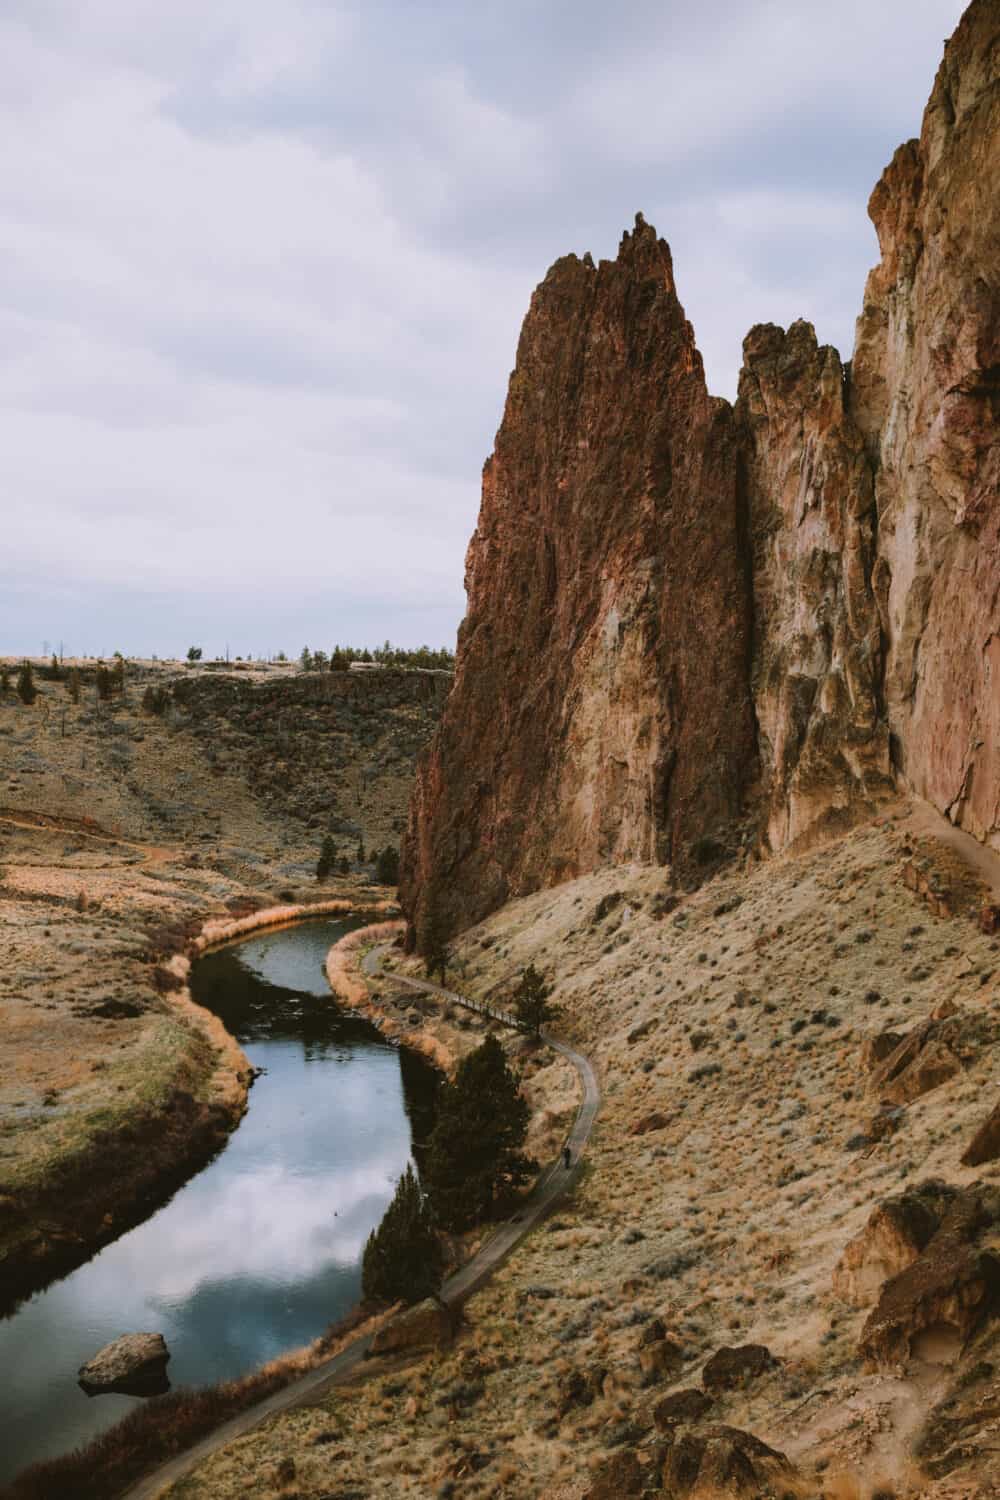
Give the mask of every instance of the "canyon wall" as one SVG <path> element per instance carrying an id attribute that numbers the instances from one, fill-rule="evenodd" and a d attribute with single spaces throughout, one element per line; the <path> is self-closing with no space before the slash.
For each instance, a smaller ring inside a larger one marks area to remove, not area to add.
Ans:
<path id="1" fill-rule="evenodd" d="M 994 0 L 975 0 L 948 44 L 918 140 L 901 147 L 870 200 L 883 258 L 869 278 L 852 367 L 803 324 L 755 327 L 747 337 L 736 407 L 708 396 L 700 358 L 674 288 L 669 250 L 639 215 L 613 263 L 564 257 L 536 291 L 525 323 L 467 560 L 468 613 L 460 634 L 455 685 L 417 778 L 403 852 L 402 898 L 417 945 L 429 919 L 451 932 L 520 894 L 613 861 L 668 861 L 682 880 L 746 845 L 781 850 L 871 809 L 897 776 L 980 838 L 1000 838 L 1000 668 L 998 215 L 996 189 L 1000 12 Z"/>

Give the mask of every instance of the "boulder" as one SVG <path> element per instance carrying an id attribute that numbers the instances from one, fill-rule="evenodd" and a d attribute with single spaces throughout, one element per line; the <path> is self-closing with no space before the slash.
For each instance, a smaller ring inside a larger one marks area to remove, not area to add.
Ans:
<path id="1" fill-rule="evenodd" d="M 885 1104 L 905 1105 L 959 1074 L 987 1039 L 988 1023 L 946 1003 L 901 1039 L 896 1047 L 872 1068 L 869 1090 Z"/>
<path id="2" fill-rule="evenodd" d="M 629 1129 L 629 1135 L 634 1137 L 661 1130 L 667 1127 L 674 1117 L 659 1111 L 654 1111 L 637 1119 Z"/>
<path id="3" fill-rule="evenodd" d="M 374 1355 L 419 1351 L 445 1347 L 450 1344 L 454 1336 L 457 1314 L 446 1305 L 432 1298 L 428 1298 L 396 1316 L 378 1330 L 373 1338 L 370 1352 Z"/>
<path id="4" fill-rule="evenodd" d="M 863 1229 L 847 1245 L 833 1274 L 833 1289 L 837 1296 L 856 1307 L 870 1306 L 875 1302 L 884 1283 L 913 1263 L 927 1246 L 940 1226 L 942 1214 L 954 1197 L 954 1192 L 941 1183 L 930 1181 L 899 1196 L 890 1198 L 875 1207 Z"/>
<path id="5" fill-rule="evenodd" d="M 749 1344 L 741 1346 L 722 1346 L 709 1360 L 702 1370 L 702 1380 L 705 1390 L 711 1394 L 743 1387 L 778 1363 L 767 1347 L 759 1344 Z"/>
<path id="6" fill-rule="evenodd" d="M 662 1431 L 671 1429 L 676 1426 L 698 1422 L 710 1409 L 714 1403 L 712 1398 L 696 1388 L 689 1388 L 669 1394 L 656 1403 L 652 1413 L 655 1426 Z"/>
<path id="7" fill-rule="evenodd" d="M 89 1395 L 115 1393 L 142 1396 L 161 1394 L 169 1389 L 166 1367 L 171 1354 L 161 1333 L 133 1333 L 119 1337 L 98 1351 L 78 1372 L 79 1385 Z"/>
<path id="8" fill-rule="evenodd" d="M 619 1500 L 623 1497 L 638 1497 L 648 1492 L 649 1471 L 643 1467 L 635 1450 L 626 1449 L 607 1458 L 598 1468 L 593 1484 L 585 1493 L 584 1500 Z"/>
<path id="9" fill-rule="evenodd" d="M 795 1469 L 783 1453 L 772 1449 L 753 1434 L 729 1426 L 714 1425 L 696 1433 L 684 1431 L 668 1442 L 662 1461 L 661 1478 L 663 1492 L 673 1497 L 683 1497 L 693 1492 L 738 1497 L 782 1492 L 794 1479 Z"/>
<path id="10" fill-rule="evenodd" d="M 966 1166 L 975 1166 L 996 1160 L 1000 1155 L 1000 1103 L 998 1103 L 975 1133 L 961 1159 L 962 1164 Z"/>
<path id="11" fill-rule="evenodd" d="M 904 1038 L 904 1034 L 891 1031 L 887 1031 L 866 1037 L 862 1044 L 861 1053 L 861 1065 L 865 1072 L 870 1072 L 896 1049 Z"/>
<path id="12" fill-rule="evenodd" d="M 1000 1311 L 1000 1256 L 988 1250 L 979 1250 L 973 1242 L 978 1231 L 994 1216 L 995 1209 L 979 1191 L 956 1193 L 940 1227 L 921 1254 L 908 1267 L 886 1281 L 863 1328 L 858 1352 L 870 1368 L 883 1369 L 905 1364 L 924 1335 L 930 1334 L 963 1344 L 985 1319 Z"/>

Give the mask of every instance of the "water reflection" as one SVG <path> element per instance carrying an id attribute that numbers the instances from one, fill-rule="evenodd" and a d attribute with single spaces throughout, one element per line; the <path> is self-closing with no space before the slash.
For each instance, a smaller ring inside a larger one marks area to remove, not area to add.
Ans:
<path id="1" fill-rule="evenodd" d="M 411 1153 L 411 1141 L 425 1140 L 433 1120 L 434 1074 L 418 1058 L 389 1049 L 369 1025 L 336 1011 L 321 969 L 328 947 L 349 924 L 324 922 L 265 935 L 202 959 L 192 975 L 196 998 L 217 1011 L 263 1073 L 253 1088 L 250 1111 L 222 1154 L 158 1213 L 0 1324 L 0 1367 L 18 1372 L 0 1396 L 0 1481 L 37 1458 L 64 1451 L 109 1425 L 136 1402 L 120 1395 L 89 1399 L 76 1387 L 76 1368 L 113 1337 L 129 1331 L 161 1331 L 171 1349 L 170 1377 L 173 1384 L 200 1384 L 234 1376 L 312 1337 L 353 1305 L 359 1295 L 361 1251 Z"/>

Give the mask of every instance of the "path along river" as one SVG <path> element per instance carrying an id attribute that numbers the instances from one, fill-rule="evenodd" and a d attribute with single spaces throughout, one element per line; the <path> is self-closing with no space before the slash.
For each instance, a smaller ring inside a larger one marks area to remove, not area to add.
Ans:
<path id="1" fill-rule="evenodd" d="M 358 922 L 325 920 L 261 934 L 201 958 L 191 972 L 194 998 L 219 1014 L 255 1066 L 266 1070 L 253 1087 L 247 1115 L 220 1155 L 153 1216 L 0 1324 L 0 1484 L 29 1462 L 66 1451 L 111 1425 L 138 1402 L 119 1394 L 88 1398 L 76 1384 L 76 1369 L 109 1340 L 129 1331 L 162 1331 L 173 1354 L 167 1371 L 173 1385 L 201 1385 L 233 1377 L 314 1338 L 358 1301 L 362 1245 L 389 1201 L 396 1180 L 432 1123 L 437 1075 L 417 1056 L 390 1048 L 370 1025 L 336 1009 L 322 968 L 329 946 Z"/>

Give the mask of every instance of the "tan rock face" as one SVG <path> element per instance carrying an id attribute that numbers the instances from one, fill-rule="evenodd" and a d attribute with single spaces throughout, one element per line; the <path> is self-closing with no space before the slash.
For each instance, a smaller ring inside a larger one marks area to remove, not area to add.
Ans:
<path id="1" fill-rule="evenodd" d="M 755 327 L 746 339 L 736 412 L 753 556 L 754 641 L 753 694 L 758 726 L 767 843 L 774 849 L 786 847 L 815 825 L 848 813 L 889 787 L 888 737 L 879 704 L 882 657 L 879 617 L 870 585 L 875 546 L 873 481 L 861 433 L 845 408 L 846 376 L 836 349 L 818 346 L 812 325 L 798 321 L 786 332 L 772 324 Z"/>
<path id="2" fill-rule="evenodd" d="M 613 263 L 563 258 L 534 293 L 467 560 L 468 613 L 460 633 L 455 687 L 417 780 L 403 853 L 402 898 L 418 944 L 429 911 L 451 932 L 516 896 L 616 861 L 671 861 L 682 877 L 753 832 L 772 851 L 871 808 L 896 774 L 978 838 L 1000 840 L 1000 202 L 993 186 L 1000 149 L 1000 14 L 994 0 L 974 0 L 947 47 L 918 140 L 900 147 L 870 200 L 883 257 L 869 278 L 851 367 L 802 323 L 751 330 L 735 409 L 707 395 L 700 358 L 674 289 L 669 250 L 640 218 Z"/>
<path id="3" fill-rule="evenodd" d="M 949 1205 L 952 1195 L 944 1184 L 930 1182 L 900 1196 L 888 1199 L 876 1206 L 863 1230 L 848 1243 L 833 1276 L 833 1287 L 837 1295 L 856 1307 L 868 1306 L 875 1302 L 884 1283 L 904 1270 L 916 1261 L 940 1227 L 942 1214 Z"/>
<path id="4" fill-rule="evenodd" d="M 869 211 L 879 235 L 882 259 L 868 279 L 853 364 L 851 406 L 875 466 L 879 541 L 874 583 L 887 643 L 885 698 L 898 763 L 915 790 L 981 840 L 1000 833 L 1000 446 L 997 435 L 1000 400 L 1000 217 L 995 181 L 1000 148 L 1000 92 L 997 87 L 999 13 L 991 0 L 971 4 L 945 51 L 918 140 L 900 147 L 870 200 Z"/>

